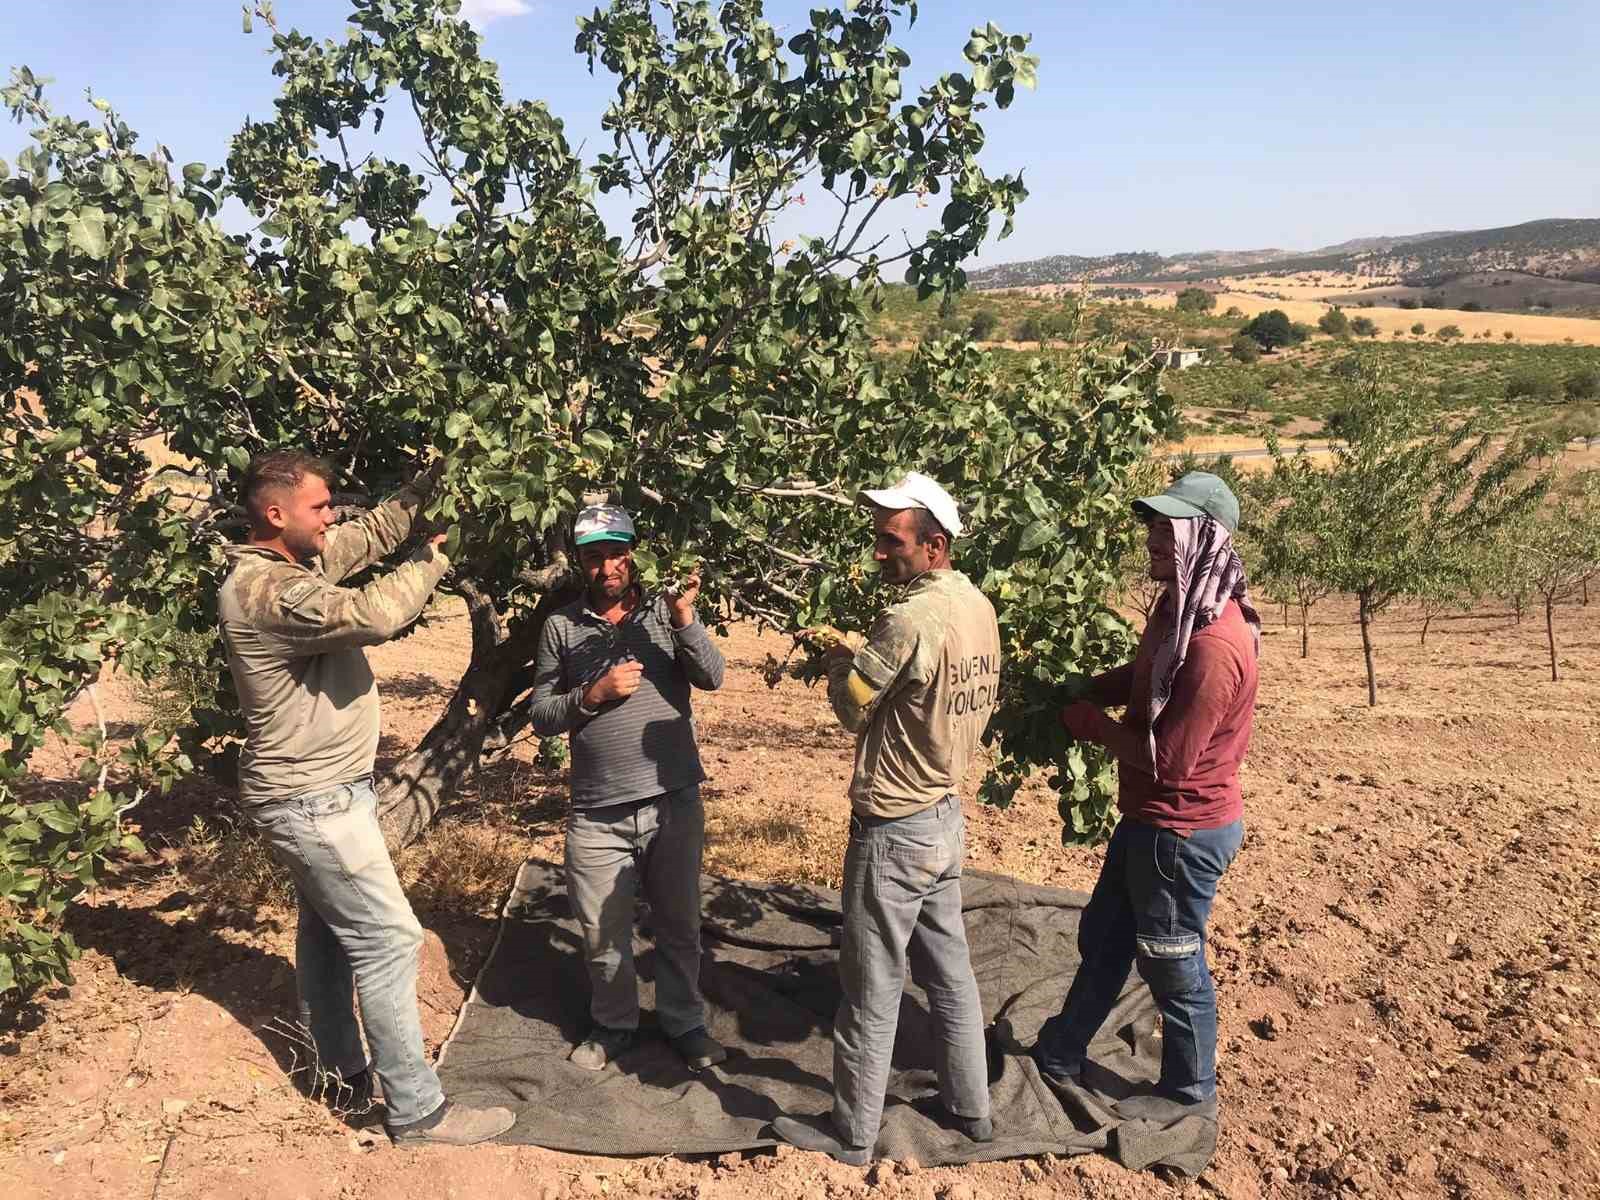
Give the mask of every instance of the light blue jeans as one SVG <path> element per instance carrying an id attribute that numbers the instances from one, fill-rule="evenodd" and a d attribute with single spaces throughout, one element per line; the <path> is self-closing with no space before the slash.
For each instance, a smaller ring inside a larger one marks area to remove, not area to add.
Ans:
<path id="1" fill-rule="evenodd" d="M 834 1124 L 846 1143 L 872 1147 L 879 1133 L 907 970 L 928 997 L 935 1038 L 934 1055 L 942 1101 L 948 1113 L 967 1118 L 989 1117 L 990 1107 L 982 1009 L 963 923 L 960 884 L 964 854 L 964 827 L 959 798 L 951 796 L 920 812 L 896 820 L 853 817 L 845 859 L 843 901 L 844 928 L 839 964 L 842 999 L 834 1025 Z"/>
<path id="2" fill-rule="evenodd" d="M 425 1054 L 416 991 L 422 931 L 400 886 L 377 820 L 375 794 L 369 777 L 323 793 L 264 804 L 248 811 L 274 858 L 292 874 L 300 903 L 295 962 L 302 1024 L 309 1029 L 317 1054 L 316 1070 L 348 1079 L 367 1067 L 367 1057 L 351 1001 L 356 997 L 385 1102 L 387 1125 L 396 1128 L 428 1119 L 445 1101 L 440 1084 Z"/>
<path id="3" fill-rule="evenodd" d="M 644 801 L 570 810 L 566 826 L 565 865 L 569 898 L 582 933 L 585 959 L 591 986 L 591 1019 L 595 1025 L 618 1030 L 638 1029 L 639 1005 L 633 949 L 636 903 L 641 890 L 650 905 L 656 954 L 656 1009 L 661 1031 L 671 1039 L 705 1024 L 704 1002 L 699 986 L 701 939 L 700 877 L 704 840 L 704 813 L 697 784 Z"/>

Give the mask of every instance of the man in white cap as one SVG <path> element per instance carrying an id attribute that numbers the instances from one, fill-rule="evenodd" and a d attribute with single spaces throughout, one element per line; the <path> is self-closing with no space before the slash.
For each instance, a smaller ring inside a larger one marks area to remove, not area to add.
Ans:
<path id="1" fill-rule="evenodd" d="M 955 502 L 935 480 L 913 471 L 889 489 L 863 491 L 859 500 L 873 509 L 876 559 L 884 582 L 904 588 L 898 600 L 879 617 L 865 639 L 849 637 L 829 651 L 829 697 L 839 721 L 857 736 L 843 891 L 844 930 L 839 962 L 842 999 L 834 1026 L 834 1106 L 831 1114 L 778 1117 L 773 1129 L 783 1140 L 857 1166 L 870 1161 L 878 1136 L 907 968 L 928 996 L 944 1120 L 976 1141 L 992 1140 L 982 1009 L 963 924 L 960 886 L 965 833 L 958 790 L 998 700 L 1001 662 L 999 630 L 992 605 L 965 576 L 951 567 L 950 543 L 963 530 Z"/>
<path id="2" fill-rule="evenodd" d="M 586 594 L 548 617 L 539 641 L 530 709 L 533 729 L 543 736 L 569 733 L 571 752 L 571 807 L 566 826 L 565 852 L 568 896 L 581 928 L 589 980 L 591 1028 L 568 1057 L 577 1066 L 599 1072 L 635 1043 L 640 1017 L 633 952 L 635 896 L 642 889 L 651 906 L 656 950 L 656 1010 L 661 1029 L 690 1069 L 700 1070 L 726 1060 L 726 1050 L 708 1035 L 698 981 L 701 955 L 700 879 L 705 823 L 698 785 L 705 780 L 691 716 L 691 688 L 714 690 L 723 683 L 724 659 L 695 615 L 701 577 L 693 573 L 673 592 L 647 597 L 637 579 L 632 554 L 637 535 L 630 513 L 616 505 L 593 505 L 578 513 L 573 532 Z"/>

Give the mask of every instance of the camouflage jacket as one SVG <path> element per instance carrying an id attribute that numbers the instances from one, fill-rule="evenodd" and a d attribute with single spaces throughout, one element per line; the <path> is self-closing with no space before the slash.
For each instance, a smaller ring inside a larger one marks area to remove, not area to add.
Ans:
<path id="1" fill-rule="evenodd" d="M 424 495 L 409 487 L 360 518 L 330 528 L 322 555 L 303 563 L 291 562 L 273 550 L 245 544 L 227 549 L 232 565 L 219 593 L 219 624 L 248 733 L 239 768 L 240 798 L 249 806 L 321 792 L 372 774 L 379 734 L 379 707 L 375 681 L 362 647 L 387 641 L 414 621 L 450 564 L 444 555 L 426 543 L 400 567 L 357 589 L 338 584 L 392 552 L 408 537 Z"/>

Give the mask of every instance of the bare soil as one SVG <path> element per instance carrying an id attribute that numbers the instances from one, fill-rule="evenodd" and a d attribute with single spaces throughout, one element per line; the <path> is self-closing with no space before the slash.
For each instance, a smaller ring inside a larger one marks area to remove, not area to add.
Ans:
<path id="1" fill-rule="evenodd" d="M 1256 738 L 1245 770 L 1248 840 L 1220 890 L 1210 944 L 1220 1000 L 1222 1135 L 1217 1160 L 1198 1182 L 1131 1174 L 1100 1157 L 1031 1160 L 932 1170 L 900 1163 L 865 1172 L 795 1151 L 701 1160 L 581 1158 L 522 1146 L 400 1151 L 301 1095 L 292 1073 L 304 1059 L 277 1023 L 293 1013 L 293 908 L 250 840 L 228 830 L 227 795 L 197 783 L 140 809 L 151 855 L 126 865 L 72 920 L 85 952 L 72 987 L 55 990 L 0 1030 L 0 1162 L 7 1197 L 386 1197 L 659 1195 L 676 1197 L 877 1196 L 906 1200 L 1026 1196 L 1254 1196 L 1573 1197 L 1600 1195 L 1600 605 L 1560 609 L 1562 683 L 1549 682 L 1542 622 L 1489 611 L 1436 622 L 1423 648 L 1416 618 L 1399 612 L 1378 624 L 1380 707 L 1366 708 L 1358 636 L 1347 601 L 1327 601 L 1314 614 L 1310 659 L 1299 659 L 1299 633 L 1269 620 Z M 845 833 L 849 744 L 818 693 L 789 680 L 769 691 L 758 668 L 779 640 L 736 627 L 726 645 L 732 667 L 724 691 L 698 700 L 708 773 L 709 869 L 738 876 L 837 883 Z M 401 869 L 429 936 L 419 994 L 429 1045 L 443 1041 L 492 939 L 495 911 L 523 856 L 559 854 L 563 775 L 536 764 L 529 743 L 488 764 Z M 1088 889 L 1100 852 L 1061 846 L 1055 804 L 1041 786 L 1004 811 L 968 805 L 970 864 L 1044 883 Z M 385 755 L 400 754 L 427 726 L 466 655 L 465 616 L 445 605 L 426 629 L 372 653 L 385 689 Z M 53 744 L 35 762 L 44 787 L 73 788 L 70 751 Z M 112 680 L 104 698 L 113 722 L 137 718 L 134 701 Z"/>

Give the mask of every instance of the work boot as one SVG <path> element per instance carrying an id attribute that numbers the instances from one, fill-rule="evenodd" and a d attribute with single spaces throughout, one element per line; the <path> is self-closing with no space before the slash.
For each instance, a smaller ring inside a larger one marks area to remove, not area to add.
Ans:
<path id="1" fill-rule="evenodd" d="M 511 1110 L 501 1107 L 473 1108 L 445 1101 L 437 1114 L 413 1125 L 388 1129 L 392 1144 L 401 1147 L 432 1145 L 467 1146 L 491 1140 L 508 1131 L 516 1122 L 516 1116 Z"/>
<path id="2" fill-rule="evenodd" d="M 976 1143 L 988 1143 L 994 1139 L 992 1119 L 988 1117 L 976 1118 L 963 1117 L 952 1113 L 948 1115 L 950 1121 L 970 1140 Z"/>
<path id="3" fill-rule="evenodd" d="M 954 1113 L 945 1106 L 941 1097 L 929 1095 L 912 1102 L 912 1108 L 943 1128 L 952 1128 L 960 1132 L 970 1140 L 977 1143 L 986 1143 L 993 1140 L 993 1125 L 990 1117 L 975 1118 L 962 1116 Z"/>
<path id="4" fill-rule="evenodd" d="M 873 1146 L 852 1146 L 845 1142 L 834 1125 L 830 1113 L 803 1116 L 779 1116 L 772 1122 L 772 1129 L 779 1138 L 800 1149 L 825 1153 L 844 1164 L 858 1167 L 867 1165 L 873 1159 Z"/>
<path id="5" fill-rule="evenodd" d="M 1030 1056 L 1035 1063 L 1041 1076 L 1048 1082 L 1061 1087 L 1072 1085 L 1081 1085 L 1084 1066 L 1083 1059 L 1071 1064 L 1064 1064 L 1052 1058 L 1039 1042 L 1030 1050 Z"/>
<path id="6" fill-rule="evenodd" d="M 631 1047 L 636 1039 L 636 1031 L 611 1029 L 603 1026 L 595 1026 L 586 1037 L 569 1055 L 569 1061 L 585 1070 L 600 1071 Z"/>
<path id="7" fill-rule="evenodd" d="M 370 1114 L 376 1106 L 372 1069 L 367 1068 L 347 1078 L 342 1078 L 336 1074 L 328 1074 L 321 1082 L 319 1097 L 333 1113 L 349 1120 L 361 1118 Z"/>
<path id="8" fill-rule="evenodd" d="M 1164 1127 L 1172 1125 L 1187 1117 L 1198 1116 L 1215 1120 L 1218 1112 L 1217 1099 L 1213 1097 L 1204 1101 L 1184 1101 L 1157 1093 L 1130 1097 L 1116 1102 L 1117 1112 L 1126 1119 L 1150 1121 Z"/>
<path id="9" fill-rule="evenodd" d="M 727 1057 L 727 1050 L 709 1035 L 703 1025 L 670 1039 L 672 1047 L 692 1070 L 698 1071 L 725 1061 Z"/>

